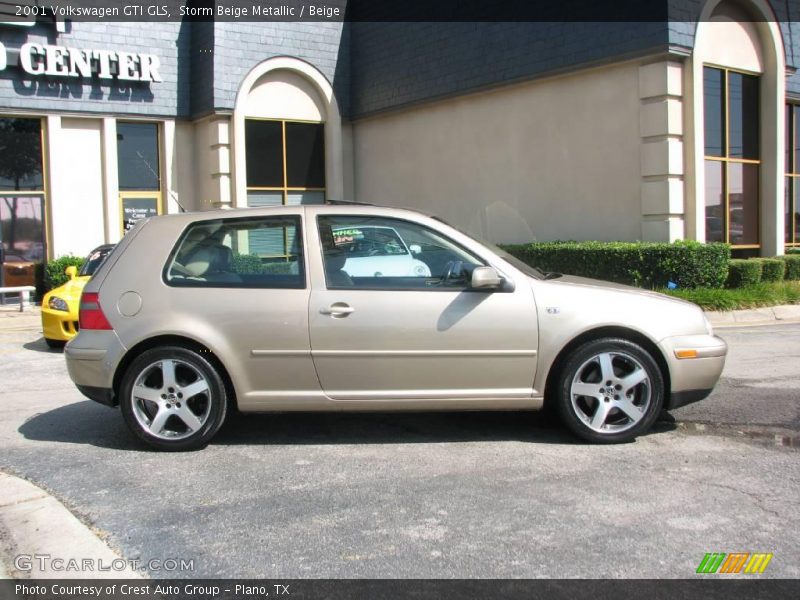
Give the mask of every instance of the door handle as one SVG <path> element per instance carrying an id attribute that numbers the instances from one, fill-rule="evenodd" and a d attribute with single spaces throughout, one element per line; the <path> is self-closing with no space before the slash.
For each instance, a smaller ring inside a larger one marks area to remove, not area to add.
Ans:
<path id="1" fill-rule="evenodd" d="M 354 308 L 343 302 L 337 302 L 326 308 L 321 308 L 319 312 L 324 315 L 329 315 L 335 318 L 342 318 L 347 316 L 355 311 Z"/>

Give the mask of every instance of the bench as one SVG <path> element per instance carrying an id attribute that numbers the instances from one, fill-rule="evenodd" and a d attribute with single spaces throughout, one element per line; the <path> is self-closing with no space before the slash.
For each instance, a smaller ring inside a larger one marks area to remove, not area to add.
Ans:
<path id="1" fill-rule="evenodd" d="M 3 300 L 3 305 L 5 299 L 4 297 L 6 293 L 18 293 L 20 297 L 19 307 L 19 311 L 23 312 L 26 305 L 30 306 L 30 294 L 37 289 L 33 286 L 14 286 L 10 287 L 0 287 L 0 296 Z"/>

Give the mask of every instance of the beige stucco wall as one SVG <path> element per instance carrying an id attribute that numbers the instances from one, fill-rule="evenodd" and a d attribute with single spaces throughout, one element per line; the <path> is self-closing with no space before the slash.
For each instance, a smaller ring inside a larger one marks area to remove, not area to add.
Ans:
<path id="1" fill-rule="evenodd" d="M 353 124 L 355 198 L 359 201 L 419 208 L 433 212 L 456 225 L 496 242 L 566 239 L 637 239 L 641 238 L 639 96 L 639 64 L 627 63 L 543 81 L 522 84 L 359 121 Z"/>

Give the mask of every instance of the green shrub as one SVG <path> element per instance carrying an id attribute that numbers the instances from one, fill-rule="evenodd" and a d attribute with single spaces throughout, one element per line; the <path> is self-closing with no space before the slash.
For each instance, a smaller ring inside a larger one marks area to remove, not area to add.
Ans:
<path id="1" fill-rule="evenodd" d="M 793 255 L 800 254 L 800 248 L 790 248 L 786 250 L 786 254 L 789 255 Z"/>
<path id="2" fill-rule="evenodd" d="M 263 265 L 261 260 L 257 255 L 251 254 L 234 254 L 233 258 L 232 267 L 234 272 L 240 274 L 259 274 L 263 273 Z"/>
<path id="3" fill-rule="evenodd" d="M 786 255 L 781 257 L 786 266 L 785 279 L 795 281 L 800 280 L 800 256 L 796 255 Z"/>
<path id="4" fill-rule="evenodd" d="M 282 260 L 274 262 L 263 262 L 261 258 L 253 254 L 235 254 L 233 258 L 233 272 L 240 274 L 266 274 L 279 275 L 297 273 L 297 268 L 296 263 L 288 262 Z"/>
<path id="5" fill-rule="evenodd" d="M 718 288 L 723 286 L 727 277 L 727 267 L 730 256 L 730 247 L 726 244 L 715 243 L 707 244 L 691 241 L 683 241 L 672 243 L 630 242 L 548 242 L 503 246 L 509 253 L 530 265 L 542 270 L 589 277 L 643 287 L 656 288 L 666 287 L 671 281 L 681 288 L 709 287 Z"/>
<path id="6" fill-rule="evenodd" d="M 758 260 L 744 259 L 734 259 L 729 261 L 729 268 L 728 277 L 726 285 L 729 288 L 738 288 L 751 286 L 760 283 L 762 274 L 762 262 Z"/>
<path id="7" fill-rule="evenodd" d="M 60 286 L 67 282 L 69 279 L 65 273 L 67 266 L 76 266 L 79 270 L 85 261 L 85 258 L 69 255 L 65 255 L 50 261 L 48 261 L 44 269 L 44 290 L 45 292 Z"/>
<path id="8" fill-rule="evenodd" d="M 752 259 L 760 262 L 762 266 L 761 282 L 776 282 L 783 281 L 786 267 L 784 262 L 777 258 L 760 258 L 756 259 Z"/>

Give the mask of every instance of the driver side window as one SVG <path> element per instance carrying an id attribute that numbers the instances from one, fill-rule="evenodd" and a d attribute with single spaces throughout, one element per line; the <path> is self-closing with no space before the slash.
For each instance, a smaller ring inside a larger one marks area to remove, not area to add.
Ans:
<path id="1" fill-rule="evenodd" d="M 398 219 L 354 215 L 350 216 L 318 216 L 318 224 L 325 268 L 326 284 L 329 289 L 345 288 L 407 290 L 413 289 L 450 290 L 467 288 L 474 268 L 486 264 L 477 257 L 435 231 L 416 223 Z"/>

